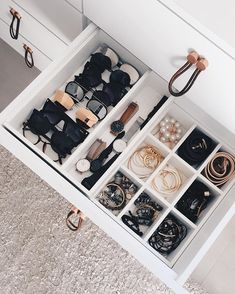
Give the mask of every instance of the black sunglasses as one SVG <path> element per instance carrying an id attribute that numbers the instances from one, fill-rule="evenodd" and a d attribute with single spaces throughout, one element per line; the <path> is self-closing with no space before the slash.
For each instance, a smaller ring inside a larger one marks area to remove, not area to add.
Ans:
<path id="1" fill-rule="evenodd" d="M 71 96 L 75 101 L 75 103 L 83 100 L 85 94 L 91 90 L 91 89 L 103 84 L 102 95 L 103 100 L 99 99 L 102 102 L 107 106 L 111 105 L 115 106 L 126 93 L 127 92 L 125 88 L 133 85 L 139 78 L 139 74 L 136 69 L 132 66 L 126 63 L 120 64 L 118 56 L 113 50 L 107 47 L 108 48 L 103 48 L 103 52 L 99 52 L 92 54 L 90 60 L 85 65 L 82 73 L 75 77 L 75 81 L 68 83 L 64 91 Z M 110 82 L 106 83 L 102 78 L 102 73 L 106 70 L 111 71 L 115 66 L 119 66 L 119 69 L 112 71 L 110 77 Z"/>
<path id="2" fill-rule="evenodd" d="M 62 163 L 62 158 L 64 158 L 69 154 L 71 154 L 73 148 L 77 146 L 84 141 L 89 133 L 84 129 L 77 124 L 68 116 L 55 104 L 48 98 L 43 107 L 40 111 L 34 109 L 31 115 L 27 121 L 23 123 L 23 134 L 27 139 L 27 131 L 29 131 L 36 136 L 36 140 L 34 141 L 34 145 L 36 145 L 40 142 L 44 143 L 42 149 L 45 154 L 48 144 L 51 148 L 58 156 L 57 162 L 58 160 L 61 165 Z M 64 124 L 62 129 L 57 125 L 62 122 Z"/>

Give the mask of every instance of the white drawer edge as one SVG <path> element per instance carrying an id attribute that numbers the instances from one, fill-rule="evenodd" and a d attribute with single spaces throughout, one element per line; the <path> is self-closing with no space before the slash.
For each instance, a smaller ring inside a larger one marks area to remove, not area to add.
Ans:
<path id="1" fill-rule="evenodd" d="M 70 44 L 69 51 L 67 50 L 63 53 L 62 57 L 58 60 L 53 61 L 28 87 L 18 95 L 16 99 L 11 102 L 0 114 L 0 124 L 2 124 L 9 119 L 9 113 L 14 113 L 14 109 L 17 109 L 18 105 L 22 105 L 23 102 L 25 105 L 29 102 L 26 97 L 31 95 L 37 91 L 38 87 L 42 88 L 48 81 L 48 76 L 52 76 L 62 68 L 68 61 L 68 51 L 71 57 L 75 54 L 80 46 L 97 30 L 97 26 L 92 23 Z"/>
<path id="2" fill-rule="evenodd" d="M 91 201 L 61 175 L 52 168 L 48 168 L 48 164 L 32 152 L 28 152 L 28 147 L 23 144 L 17 144 L 19 143 L 18 139 L 11 135 L 8 131 L 1 127 L 0 128 L 0 137 L 5 139 L 1 144 L 9 150 L 14 155 L 18 158 L 35 173 L 66 199 L 74 205 L 79 208 L 97 225 L 106 233 L 109 235 L 111 231 L 111 237 L 138 260 L 146 267 L 168 285 L 172 289 L 177 293 L 189 293 L 180 286 L 176 280 L 176 273 L 159 259 L 139 242 L 127 231 L 107 214 L 96 206 L 96 204 Z M 143 249 L 145 250 L 143 255 Z"/>
<path id="3" fill-rule="evenodd" d="M 83 0 L 65 0 L 65 2 L 66 2 L 70 5 L 75 9 L 80 12 L 83 13 Z"/>
<path id="4" fill-rule="evenodd" d="M 177 278 L 178 282 L 183 285 L 206 254 L 211 247 L 222 232 L 228 223 L 235 214 L 235 205 L 234 200 L 235 186 L 227 194 L 225 199 L 223 199 L 219 205 L 215 210 L 211 216 L 204 225 L 195 237 L 195 241 L 200 233 L 206 234 L 208 230 L 207 228 L 211 226 L 214 227 L 214 223 L 216 223 L 218 219 L 221 219 L 212 231 L 210 235 L 191 260 L 188 265 Z M 224 214 L 222 218 L 219 215 Z"/>
<path id="5" fill-rule="evenodd" d="M 201 35 L 207 39 L 212 43 L 218 48 L 230 57 L 235 60 L 235 51 L 233 47 L 228 43 L 217 35 L 212 31 L 202 24 L 196 19 L 179 6 L 178 4 L 173 1 L 175 0 L 158 0 L 160 3 L 166 7 L 185 22 L 186 23 L 200 33 Z"/>

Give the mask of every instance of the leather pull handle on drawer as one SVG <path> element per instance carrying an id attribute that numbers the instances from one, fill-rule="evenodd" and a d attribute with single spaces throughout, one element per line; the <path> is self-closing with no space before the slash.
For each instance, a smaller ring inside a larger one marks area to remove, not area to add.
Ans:
<path id="1" fill-rule="evenodd" d="M 193 51 L 188 54 L 187 58 L 187 62 L 173 75 L 169 82 L 168 87 L 170 94 L 176 97 L 182 96 L 183 95 L 190 90 L 197 78 L 200 73 L 205 70 L 208 66 L 208 61 L 204 58 L 201 57 L 197 52 Z M 196 68 L 186 84 L 182 90 L 178 92 L 174 91 L 173 86 L 174 82 L 183 74 L 190 68 L 195 64 Z"/>
<path id="2" fill-rule="evenodd" d="M 25 62 L 28 67 L 31 68 L 34 66 L 33 52 L 31 48 L 25 44 L 24 43 L 23 47 L 25 50 Z"/>
<path id="3" fill-rule="evenodd" d="M 21 18 L 20 14 L 15 10 L 12 8 L 11 7 L 10 12 L 12 16 L 12 21 L 9 28 L 10 34 L 13 39 L 17 40 L 19 35 L 20 22 Z"/>
<path id="4" fill-rule="evenodd" d="M 69 212 L 66 218 L 66 224 L 69 229 L 73 231 L 77 231 L 81 226 L 85 218 L 85 215 L 77 208 L 73 206 Z M 74 220 L 71 219 L 71 218 L 76 216 L 78 218 L 75 225 Z"/>

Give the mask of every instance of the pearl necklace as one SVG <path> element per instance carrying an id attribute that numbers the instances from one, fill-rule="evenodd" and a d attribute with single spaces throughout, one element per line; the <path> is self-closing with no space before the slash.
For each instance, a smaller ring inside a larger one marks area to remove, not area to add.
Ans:
<path id="1" fill-rule="evenodd" d="M 168 143 L 177 144 L 177 142 L 181 139 L 183 130 L 182 132 L 181 124 L 176 120 L 172 117 L 167 116 L 162 120 L 160 121 L 159 140 L 163 143 Z"/>

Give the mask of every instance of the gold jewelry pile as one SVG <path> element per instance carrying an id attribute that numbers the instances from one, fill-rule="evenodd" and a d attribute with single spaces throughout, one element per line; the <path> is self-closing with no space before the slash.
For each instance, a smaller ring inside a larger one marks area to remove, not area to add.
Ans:
<path id="1" fill-rule="evenodd" d="M 169 165 L 166 165 L 153 179 L 151 184 L 152 184 L 153 189 L 154 189 L 158 192 L 164 194 L 171 194 L 177 192 L 180 188 L 182 184 L 182 177 L 178 170 L 176 168 Z"/>
<path id="2" fill-rule="evenodd" d="M 137 149 L 131 156 L 128 160 L 128 168 L 132 171 L 141 179 L 147 179 L 152 173 L 160 164 L 163 161 L 164 157 L 161 152 L 158 148 L 152 145 L 146 145 Z"/>

